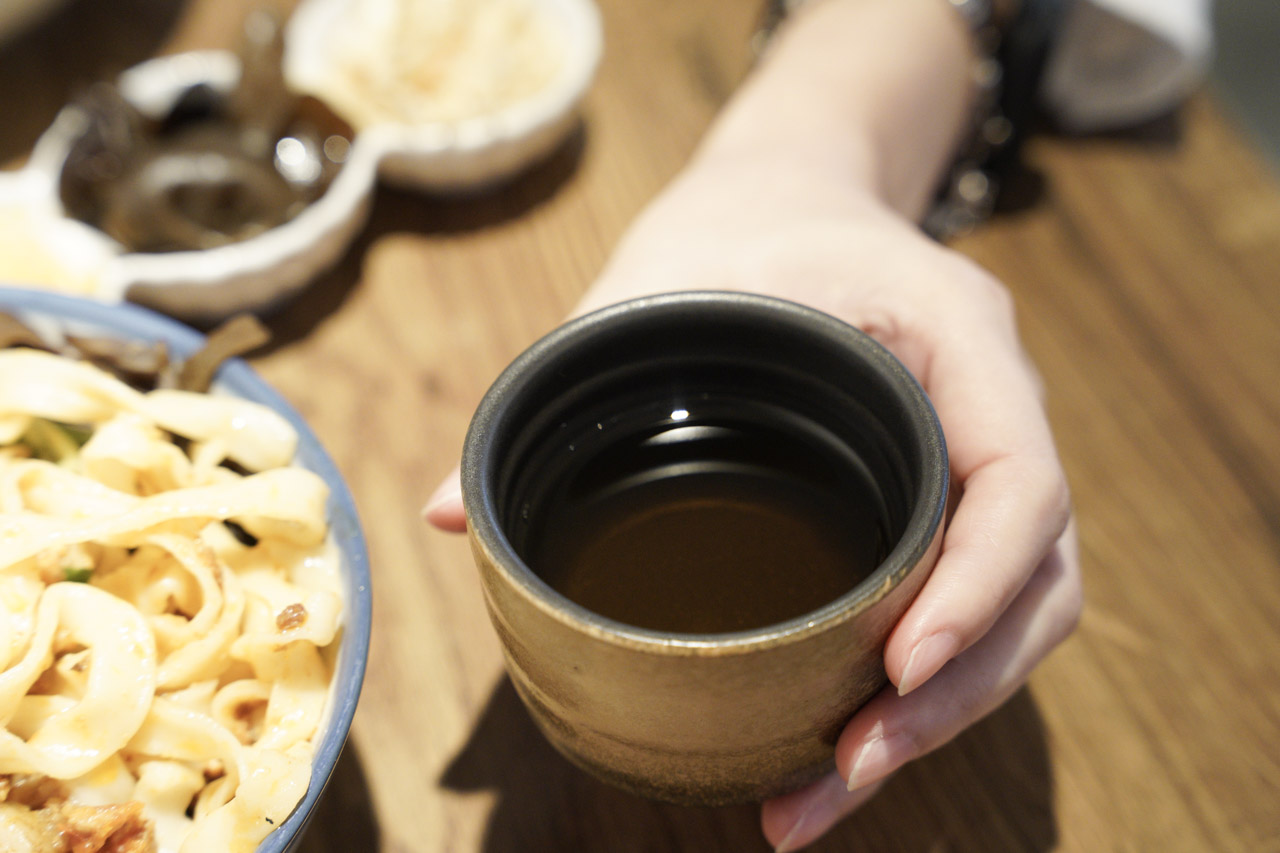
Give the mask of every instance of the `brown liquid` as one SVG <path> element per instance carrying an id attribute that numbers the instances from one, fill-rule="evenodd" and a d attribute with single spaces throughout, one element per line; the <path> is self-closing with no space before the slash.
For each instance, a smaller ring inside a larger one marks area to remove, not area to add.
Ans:
<path id="1" fill-rule="evenodd" d="M 676 633 L 722 633 L 760 628 L 810 613 L 848 592 L 880 563 L 886 551 L 882 504 L 865 471 L 784 430 L 676 424 L 600 452 L 580 469 L 574 482 L 541 512 L 526 557 L 531 567 L 558 592 L 595 613 L 632 626 Z"/>

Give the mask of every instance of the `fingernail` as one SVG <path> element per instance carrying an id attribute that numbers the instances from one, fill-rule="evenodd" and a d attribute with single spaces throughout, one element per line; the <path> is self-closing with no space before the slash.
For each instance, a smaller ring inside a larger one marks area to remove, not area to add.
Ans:
<path id="1" fill-rule="evenodd" d="M 844 788 L 844 780 L 836 773 L 832 773 L 804 791 L 808 798 L 808 802 L 780 842 L 774 847 L 775 853 L 790 853 L 808 845 L 820 836 L 845 814 L 867 798 L 867 794 L 851 796 Z"/>
<path id="2" fill-rule="evenodd" d="M 815 801 L 801 813 L 792 827 L 774 849 L 775 853 L 789 853 L 797 848 L 796 842 L 800 839 L 806 825 L 807 819 L 819 804 Z"/>
<path id="3" fill-rule="evenodd" d="M 439 486 L 428 500 L 421 511 L 422 517 L 427 518 L 433 512 L 445 504 L 459 500 L 461 496 L 458 490 L 452 483 L 447 482 Z"/>
<path id="4" fill-rule="evenodd" d="M 917 643 L 910 653 L 898 684 L 898 692 L 901 697 L 915 689 L 934 675 L 950 660 L 956 655 L 959 649 L 959 640 L 954 634 L 944 631 L 927 637 Z"/>
<path id="5" fill-rule="evenodd" d="M 874 737 L 862 746 L 855 760 L 847 781 L 848 791 L 854 791 L 880 779 L 913 757 L 915 753 L 915 745 L 912 738 L 905 734 L 897 734 L 886 737 Z"/>

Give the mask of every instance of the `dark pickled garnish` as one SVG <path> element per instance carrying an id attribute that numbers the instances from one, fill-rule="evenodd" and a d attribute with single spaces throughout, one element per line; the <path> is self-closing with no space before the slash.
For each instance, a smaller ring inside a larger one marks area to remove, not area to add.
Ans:
<path id="1" fill-rule="evenodd" d="M 97 84 L 75 103 L 86 119 L 86 130 L 73 142 L 60 177 L 60 196 L 68 214 L 101 230 L 133 252 L 163 252 L 207 249 L 242 241 L 291 220 L 322 195 L 337 174 L 354 134 L 350 127 L 314 98 L 298 96 L 287 88 L 280 68 L 284 41 L 275 19 L 261 13 L 250 16 L 240 57 L 243 71 L 236 88 L 223 94 L 202 83 L 183 91 L 165 115 L 150 118 L 126 100 L 113 84 Z"/>
<path id="2" fill-rule="evenodd" d="M 234 316 L 209 332 L 203 346 L 184 361 L 173 360 L 165 342 L 132 340 L 113 337 L 65 334 L 60 342 L 50 341 L 11 314 L 0 312 L 0 349 L 23 347 L 47 351 L 91 363 L 140 391 L 168 388 L 200 392 L 207 392 L 220 366 L 228 359 L 246 354 L 270 342 L 270 332 L 251 314 Z"/>

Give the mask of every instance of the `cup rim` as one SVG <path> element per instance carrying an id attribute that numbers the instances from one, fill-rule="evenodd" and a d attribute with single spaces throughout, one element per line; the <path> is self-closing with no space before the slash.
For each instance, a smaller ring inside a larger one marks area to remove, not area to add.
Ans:
<path id="1" fill-rule="evenodd" d="M 895 356 L 864 332 L 828 314 L 786 299 L 736 291 L 680 291 L 647 296 L 609 305 L 573 319 L 549 332 L 518 356 L 500 374 L 482 398 L 467 431 L 462 457 L 462 487 L 468 530 L 474 546 L 488 552 L 490 565 L 541 611 L 573 629 L 618 646 L 674 655 L 741 653 L 796 641 L 849 621 L 888 595 L 923 561 L 943 523 L 950 471 L 944 436 L 935 411 L 921 385 Z M 595 613 L 558 592 L 535 573 L 517 553 L 500 524 L 497 500 L 484 483 L 492 478 L 500 461 L 492 438 L 504 425 L 519 387 L 545 370 L 555 355 L 616 332 L 617 326 L 695 310 L 784 324 L 792 331 L 819 336 L 847 347 L 872 366 L 899 399 L 925 452 L 917 499 L 898 542 L 878 567 L 847 593 L 806 614 L 755 629 L 721 633 L 676 633 L 633 626 Z"/>

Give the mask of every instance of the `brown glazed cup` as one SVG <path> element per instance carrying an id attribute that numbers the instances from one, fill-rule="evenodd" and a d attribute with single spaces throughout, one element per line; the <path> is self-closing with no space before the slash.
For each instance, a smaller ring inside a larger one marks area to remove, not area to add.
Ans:
<path id="1" fill-rule="evenodd" d="M 518 357 L 489 388 L 470 425 L 463 456 L 463 491 L 472 548 L 512 682 L 541 730 L 567 758 L 607 782 L 648 797 L 693 805 L 756 801 L 794 789 L 833 769 L 834 741 L 850 716 L 887 683 L 882 660 L 886 637 L 930 573 L 940 548 L 948 482 L 947 452 L 935 412 L 918 383 L 890 353 L 861 332 L 831 316 L 788 302 L 739 292 L 685 292 L 642 298 L 603 309 L 560 326 Z M 889 536 L 887 558 L 850 592 L 805 615 L 755 630 L 717 634 L 664 633 L 623 624 L 587 610 L 552 589 L 521 557 L 538 501 L 554 493 L 545 487 L 561 473 L 556 464 L 624 400 L 649 399 L 668 406 L 709 383 L 746 401 L 784 407 L 816 435 L 841 444 L 868 470 L 880 494 Z"/>

